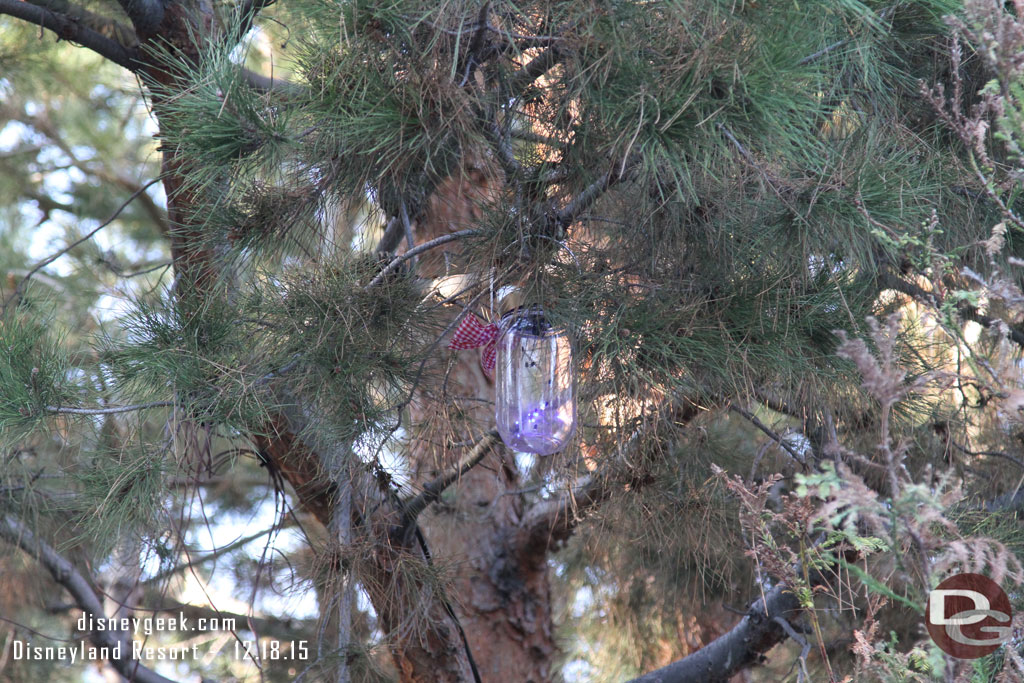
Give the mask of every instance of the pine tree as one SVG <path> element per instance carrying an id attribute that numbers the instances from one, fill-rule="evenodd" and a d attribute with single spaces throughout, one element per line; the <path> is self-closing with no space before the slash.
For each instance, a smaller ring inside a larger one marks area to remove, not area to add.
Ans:
<path id="1" fill-rule="evenodd" d="M 76 240 L 55 255 L 76 257 L 70 276 L 14 250 L 4 259 L 0 440 L 8 452 L 0 478 L 0 529 L 11 586 L 40 586 L 37 565 L 72 594 L 74 614 L 141 613 L 139 586 L 200 564 L 182 552 L 221 476 L 231 480 L 222 510 L 254 508 L 254 471 L 267 471 L 280 526 L 300 525 L 306 545 L 287 556 L 322 610 L 316 625 L 266 617 L 243 628 L 284 641 L 309 638 L 309 660 L 261 663 L 273 680 L 546 681 L 575 675 L 582 680 L 726 680 L 744 669 L 773 681 L 796 665 L 799 675 L 941 676 L 959 666 L 916 631 L 927 593 L 945 574 L 965 567 L 1020 584 L 1018 525 L 991 513 L 1017 507 L 1018 427 L 1007 411 L 1019 401 L 1019 203 L 1020 84 L 1017 62 L 988 43 L 1024 46 L 1015 12 L 988 3 L 922 2 L 464 2 L 295 0 L 216 6 L 194 0 L 136 0 L 85 7 L 52 0 L 0 0 L 9 72 L 1 114 L 61 144 L 60 126 L 43 129 L 56 102 L 86 107 L 106 90 L 87 89 L 78 100 L 49 95 L 81 74 L 52 55 L 95 54 L 136 78 L 156 126 L 167 215 L 139 173 L 152 173 L 137 147 L 102 138 L 77 114 L 63 154 L 133 201 L 52 189 L 33 168 L 12 163 L 1 186 L 13 199 L 112 223 L 133 247 L 120 256 Z M 449 351 L 450 334 L 468 319 L 497 320 L 507 291 L 573 334 L 579 426 L 571 446 L 556 455 L 528 458 L 505 447 L 494 428 L 494 383 L 476 351 Z M 124 279 L 145 270 L 119 312 L 81 333 L 102 278 Z M 160 681 L 167 668 L 125 655 L 108 663 L 128 680 Z M 253 595 L 289 568 L 262 560 L 234 580 Z M 27 63 L 39 26 L 81 47 L 45 52 L 42 66 Z M 132 568 L 113 577 L 107 606 L 89 573 L 113 566 Z M 28 232 L 14 211 L 2 239 L 23 250 Z M 1010 645 L 984 661 L 993 672 L 1021 662 Z M 76 160 L 78 144 L 111 153 L 109 165 Z M 87 628 L 100 647 L 130 635 Z M 30 611 L 12 595 L 0 603 L 24 620 Z M 125 127 L 142 136 L 146 119 L 128 114 Z M 238 666 L 217 660 L 216 676 L 238 675 Z M 142 556 L 158 558 L 159 570 L 131 566 Z M 40 97 L 31 78 L 53 73 Z M 20 676 L 39 675 L 41 665 L 17 665 Z M 36 155 L 26 135 L 15 154 Z"/>

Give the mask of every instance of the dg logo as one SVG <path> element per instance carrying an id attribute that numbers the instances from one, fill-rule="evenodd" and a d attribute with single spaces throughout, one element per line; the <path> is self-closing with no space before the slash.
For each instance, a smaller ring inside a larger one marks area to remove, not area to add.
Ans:
<path id="1" fill-rule="evenodd" d="M 1011 637 L 1012 612 L 1009 598 L 999 585 L 986 576 L 965 572 L 946 579 L 930 592 L 926 613 L 926 626 L 931 637 L 941 649 L 955 658 L 974 659 L 990 654 Z"/>

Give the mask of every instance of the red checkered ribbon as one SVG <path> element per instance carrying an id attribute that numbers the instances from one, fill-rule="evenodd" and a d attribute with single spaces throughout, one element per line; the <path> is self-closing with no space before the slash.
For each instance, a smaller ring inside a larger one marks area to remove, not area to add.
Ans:
<path id="1" fill-rule="evenodd" d="M 483 324 L 476 316 L 471 314 L 464 319 L 456 329 L 448 346 L 449 349 L 458 350 L 481 348 L 481 365 L 488 374 L 492 373 L 495 366 L 496 344 L 499 334 L 499 327 L 493 323 Z"/>

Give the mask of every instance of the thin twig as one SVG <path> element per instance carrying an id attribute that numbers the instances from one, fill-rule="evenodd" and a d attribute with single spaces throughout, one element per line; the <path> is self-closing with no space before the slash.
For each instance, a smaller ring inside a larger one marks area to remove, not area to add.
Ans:
<path id="1" fill-rule="evenodd" d="M 801 455 L 790 445 L 785 440 L 782 436 L 763 423 L 761 420 L 751 413 L 732 404 L 729 409 L 744 417 L 760 430 L 767 435 L 789 454 L 793 459 L 806 466 L 806 458 Z"/>
<path id="2" fill-rule="evenodd" d="M 168 407 L 176 404 L 172 401 L 157 401 L 148 403 L 123 406 L 113 406 L 105 408 L 76 408 L 68 407 L 46 406 L 45 410 L 52 413 L 61 414 L 92 415 L 100 415 L 115 414 L 159 407 Z"/>
<path id="3" fill-rule="evenodd" d="M 111 269 L 118 277 L 127 279 L 150 273 L 157 270 L 169 268 L 173 266 L 173 261 L 164 261 L 139 270 L 128 273 L 120 273 L 113 269 Z"/>
<path id="4" fill-rule="evenodd" d="M 402 504 L 403 518 L 403 523 L 407 524 L 417 518 L 419 514 L 431 504 L 439 499 L 444 490 L 454 483 L 482 461 L 495 445 L 501 442 L 501 438 L 496 430 L 491 430 L 481 438 L 471 450 L 456 464 L 431 481 L 426 483 L 420 493 Z"/>
<path id="5" fill-rule="evenodd" d="M 848 44 L 851 39 L 841 39 L 812 54 L 805 57 L 797 61 L 797 66 L 802 66 L 811 63 L 833 51 Z M 888 19 L 896 9 L 896 5 L 892 5 L 882 9 L 878 14 L 879 18 L 883 20 Z"/>
<path id="6" fill-rule="evenodd" d="M 581 214 L 592 206 L 602 194 L 626 177 L 628 171 L 636 165 L 637 158 L 621 161 L 618 172 L 608 171 L 587 187 L 561 210 L 555 214 L 555 222 L 564 229 L 573 223 Z"/>
<path id="7" fill-rule="evenodd" d="M 816 52 L 801 59 L 797 62 L 797 66 L 802 66 L 810 63 L 829 53 L 838 48 L 843 46 L 849 42 L 847 39 L 836 41 L 836 42 Z"/>
<path id="8" fill-rule="evenodd" d="M 111 224 L 129 204 L 142 194 L 151 186 L 163 179 L 157 176 L 134 192 L 120 205 L 108 219 L 84 236 L 64 248 L 45 258 L 32 267 L 22 280 L 18 284 L 13 293 L 4 304 L 4 309 L 13 300 L 22 294 L 25 286 L 32 277 L 43 268 L 50 264 L 79 245 L 90 239 L 101 230 Z"/>
<path id="9" fill-rule="evenodd" d="M 788 636 L 796 642 L 801 645 L 801 653 L 798 659 L 800 667 L 800 671 L 798 675 L 798 683 L 802 683 L 808 675 L 806 666 L 807 656 L 809 655 L 811 648 L 810 642 L 795 630 L 788 620 L 781 616 L 776 616 L 772 620 L 781 626 Z"/>
<path id="10" fill-rule="evenodd" d="M 148 585 L 159 584 L 166 579 L 201 564 L 208 562 L 242 547 L 251 542 L 285 527 L 285 523 L 279 522 L 270 527 L 255 533 L 214 549 L 200 558 L 188 560 L 167 569 L 142 582 L 144 586 Z"/>
<path id="11" fill-rule="evenodd" d="M 365 288 L 367 290 L 371 289 L 378 284 L 391 272 L 404 262 L 412 258 L 421 253 L 453 241 L 477 234 L 478 230 L 468 229 L 444 235 L 419 245 L 413 248 L 408 250 L 393 260 L 373 278 Z"/>
<path id="12" fill-rule="evenodd" d="M 1024 469 L 1024 461 L 1016 457 L 1000 451 L 973 451 L 951 439 L 950 444 L 960 451 L 968 455 L 975 456 L 986 456 L 1002 458 L 1012 462 L 1022 469 Z"/>

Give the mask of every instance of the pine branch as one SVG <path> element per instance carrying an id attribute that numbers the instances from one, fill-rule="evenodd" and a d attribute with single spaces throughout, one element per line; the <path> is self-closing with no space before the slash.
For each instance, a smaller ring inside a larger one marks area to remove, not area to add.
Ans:
<path id="1" fill-rule="evenodd" d="M 132 72 L 138 72 L 144 65 L 138 53 L 139 38 L 136 32 L 120 23 L 61 0 L 0 0 L 0 14 L 14 17 L 52 31 L 58 39 L 75 43 Z M 245 81 L 258 92 L 270 92 L 293 97 L 302 93 L 304 89 L 301 85 L 283 79 L 268 77 L 239 66 Z M 160 6 L 159 0 L 146 0 L 146 5 Z M 136 22 L 135 28 L 145 33 Z"/>
<path id="2" fill-rule="evenodd" d="M 848 39 L 844 39 L 835 42 L 820 50 L 797 61 L 798 66 L 809 64 L 826 55 L 834 50 L 846 45 L 849 41 Z"/>
<path id="3" fill-rule="evenodd" d="M 44 7 L 20 0 L 0 0 L 0 15 L 6 15 L 23 20 L 51 31 L 57 35 L 58 39 L 76 43 L 133 72 L 138 71 L 141 67 L 136 50 L 127 47 L 116 40 L 107 37 L 74 20 L 71 16 L 55 12 Z M 72 14 L 85 11 L 75 7 Z"/>
<path id="4" fill-rule="evenodd" d="M 543 552 L 570 537 L 585 513 L 608 499 L 617 489 L 617 483 L 597 474 L 593 473 L 581 476 L 563 495 L 536 503 L 526 512 L 520 525 L 521 531 L 517 546 L 520 551 L 528 554 Z"/>
<path id="5" fill-rule="evenodd" d="M 993 451 L 989 450 L 977 451 L 970 450 L 965 446 L 958 443 L 950 437 L 949 443 L 964 454 L 972 456 L 996 457 L 1010 461 L 1022 469 L 1024 469 L 1024 461 L 1017 457 L 1001 451 Z"/>
<path id="6" fill-rule="evenodd" d="M 0 538 L 21 549 L 39 561 L 57 583 L 61 584 L 72 596 L 77 606 L 89 617 L 100 619 L 105 618 L 102 602 L 93 590 L 89 581 L 66 559 L 12 515 L 5 515 L 0 521 Z M 136 683 L 176 683 L 158 674 L 131 657 L 130 637 L 123 631 L 94 630 L 89 633 L 90 640 L 98 647 L 112 649 L 120 645 L 121 658 L 109 660 L 112 665 L 121 675 Z"/>
<path id="7" fill-rule="evenodd" d="M 561 210 L 556 213 L 553 218 L 553 223 L 562 230 L 566 229 L 582 214 L 588 209 L 608 190 L 622 180 L 630 169 L 637 163 L 637 159 L 624 159 L 621 163 L 617 164 L 618 168 L 610 170 L 588 186 L 574 198 Z"/>
<path id="8" fill-rule="evenodd" d="M 806 465 L 806 458 L 795 450 L 782 436 L 763 423 L 757 416 L 746 410 L 732 404 L 729 409 L 745 418 L 758 429 L 768 436 L 774 441 L 796 461 L 802 465 Z"/>
<path id="9" fill-rule="evenodd" d="M 551 546 L 569 538 L 586 512 L 602 503 L 629 483 L 631 492 L 637 490 L 650 481 L 646 474 L 624 466 L 621 463 L 630 461 L 629 455 L 637 451 L 643 444 L 649 430 L 642 428 L 637 430 L 626 440 L 618 457 L 602 472 L 591 472 L 582 476 L 559 497 L 537 502 L 524 513 L 515 546 L 519 552 L 529 554 L 546 551 Z M 689 397 L 674 395 L 666 400 L 659 412 L 662 420 L 671 420 L 675 423 L 689 423 L 703 408 Z"/>
<path id="10" fill-rule="evenodd" d="M 377 612 L 382 630 L 395 639 L 394 655 L 400 668 L 409 667 L 410 676 L 447 683 L 475 679 L 472 659 L 461 626 L 441 587 L 426 582 L 423 576 L 396 569 L 411 557 L 430 562 L 422 535 L 414 521 L 411 532 L 399 535 L 388 532 L 399 528 L 393 523 L 400 514 L 397 497 L 387 484 L 376 483 L 363 471 L 353 468 L 351 512 L 353 529 L 359 531 L 358 540 L 371 543 L 375 549 L 370 560 L 360 564 L 362 582 Z M 324 474 L 329 467 L 324 455 L 332 450 L 332 443 L 317 435 L 308 414 L 293 397 L 281 395 L 283 416 L 265 431 L 272 436 L 255 436 L 254 440 L 267 462 L 291 483 L 303 505 L 313 513 L 325 527 L 330 529 L 337 488 Z M 424 615 L 424 627 L 412 633 L 400 626 L 412 610 Z M 299 440 L 297 433 L 306 433 L 309 443 Z"/>
<path id="11" fill-rule="evenodd" d="M 142 582 L 143 585 L 158 585 L 167 579 L 177 574 L 182 573 L 207 562 L 211 561 L 240 548 L 255 540 L 287 527 L 284 523 L 280 523 L 232 542 L 216 548 L 206 553 L 202 557 L 188 560 L 160 572 L 154 576 Z M 265 482 L 265 477 L 260 477 L 260 483 Z"/>
<path id="12" fill-rule="evenodd" d="M 500 436 L 496 430 L 491 430 L 480 439 L 469 452 L 459 462 L 437 477 L 424 485 L 421 493 L 402 503 L 401 507 L 403 515 L 403 526 L 407 526 L 417 519 L 419 514 L 431 504 L 437 501 L 445 490 L 457 481 L 485 458 L 494 446 L 501 442 Z"/>
<path id="13" fill-rule="evenodd" d="M 803 66 L 814 62 L 835 50 L 844 46 L 850 42 L 850 39 L 846 38 L 837 41 L 814 53 L 806 56 L 796 62 L 797 66 Z M 897 9 L 897 5 L 890 5 L 878 12 L 879 19 L 884 20 L 889 19 Z"/>

